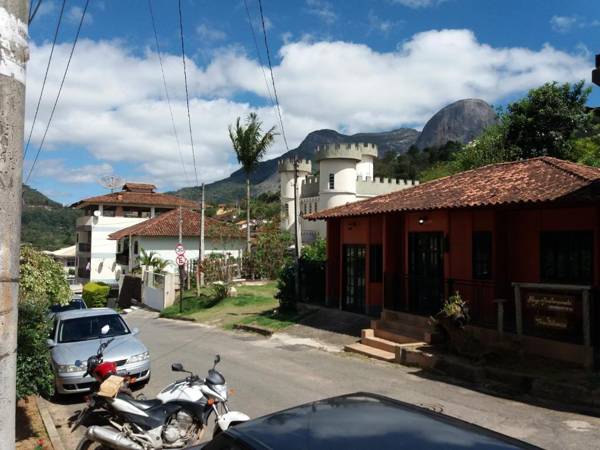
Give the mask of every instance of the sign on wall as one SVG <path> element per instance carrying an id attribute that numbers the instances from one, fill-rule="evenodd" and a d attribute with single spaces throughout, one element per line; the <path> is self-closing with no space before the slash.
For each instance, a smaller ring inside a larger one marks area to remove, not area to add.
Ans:
<path id="1" fill-rule="evenodd" d="M 582 332 L 582 304 L 580 294 L 529 291 L 531 292 L 526 292 L 524 308 L 524 326 L 526 333 L 566 341 L 577 342 L 581 340 Z"/>

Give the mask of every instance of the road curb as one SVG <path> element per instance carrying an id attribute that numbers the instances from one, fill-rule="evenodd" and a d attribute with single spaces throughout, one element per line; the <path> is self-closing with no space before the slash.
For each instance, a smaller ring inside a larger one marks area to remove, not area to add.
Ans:
<path id="1" fill-rule="evenodd" d="M 233 327 L 235 329 L 252 332 L 260 334 L 264 336 L 270 337 L 273 335 L 273 331 L 265 328 L 253 325 L 243 324 L 234 324 Z"/>
<path id="2" fill-rule="evenodd" d="M 46 404 L 46 400 L 41 397 L 37 396 L 36 399 L 36 403 L 41 417 L 54 450 L 66 450 L 60 437 Z"/>

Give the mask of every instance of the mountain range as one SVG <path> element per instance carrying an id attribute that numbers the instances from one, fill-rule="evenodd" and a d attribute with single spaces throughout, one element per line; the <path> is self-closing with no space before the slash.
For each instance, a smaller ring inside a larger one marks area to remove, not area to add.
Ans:
<path id="1" fill-rule="evenodd" d="M 388 152 L 403 153 L 413 146 L 422 149 L 442 146 L 451 141 L 464 144 L 479 136 L 484 129 L 498 120 L 496 114 L 490 105 L 479 99 L 463 99 L 446 106 L 432 116 L 420 132 L 411 128 L 400 128 L 389 131 L 346 135 L 330 129 L 317 130 L 308 134 L 298 147 L 276 158 L 260 162 L 250 177 L 254 193 L 275 192 L 279 190 L 277 167 L 278 161 L 297 154 L 299 158 L 312 159 L 317 146 L 328 143 L 348 143 L 365 142 L 377 144 L 380 158 Z M 206 185 L 206 198 L 208 202 L 219 203 L 232 202 L 244 197 L 245 173 L 239 169 L 226 178 Z M 172 193 L 193 200 L 199 199 L 199 187 L 186 187 Z"/>

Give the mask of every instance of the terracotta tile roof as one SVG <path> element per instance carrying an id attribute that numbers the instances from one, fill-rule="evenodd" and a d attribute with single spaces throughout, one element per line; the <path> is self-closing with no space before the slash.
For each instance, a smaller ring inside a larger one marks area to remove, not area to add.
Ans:
<path id="1" fill-rule="evenodd" d="M 199 206 L 195 202 L 172 195 L 153 192 L 143 189 L 135 191 L 124 190 L 117 192 L 88 198 L 78 201 L 70 206 L 74 208 L 83 208 L 89 205 L 117 205 L 140 206 L 173 207 L 181 206 L 187 208 L 196 208 Z M 135 182 L 134 186 L 154 186 L 152 185 L 145 185 Z M 130 187 L 133 183 L 127 183 L 124 187 Z"/>
<path id="2" fill-rule="evenodd" d="M 142 183 L 135 183 L 129 182 L 124 184 L 122 188 L 124 191 L 135 192 L 153 192 L 156 190 L 156 186 L 152 184 Z"/>
<path id="3" fill-rule="evenodd" d="M 403 190 L 340 206 L 314 213 L 305 217 L 312 220 L 364 215 L 398 211 L 408 211 L 476 207 L 509 204 L 544 202 L 559 200 L 592 185 L 600 180 L 600 168 L 596 168 L 548 157 L 539 157 L 526 160 L 489 165 L 428 182 Z"/>
<path id="4" fill-rule="evenodd" d="M 109 235 L 109 239 L 117 240 L 127 236 L 165 236 L 174 237 L 178 236 L 179 230 L 179 209 L 174 209 L 153 218 L 115 232 Z M 245 234 L 238 226 L 207 217 L 205 219 L 205 238 L 243 238 Z M 200 236 L 200 213 L 187 209 L 182 209 L 182 232 L 183 236 Z"/>

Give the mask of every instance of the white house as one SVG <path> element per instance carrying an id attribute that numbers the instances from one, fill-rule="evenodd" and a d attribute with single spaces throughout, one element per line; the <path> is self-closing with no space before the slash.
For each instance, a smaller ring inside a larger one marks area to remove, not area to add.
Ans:
<path id="1" fill-rule="evenodd" d="M 182 235 L 182 243 L 186 251 L 186 259 L 196 261 L 199 255 L 200 233 L 200 213 L 192 210 L 182 208 L 180 213 L 179 209 L 175 209 L 141 223 L 120 230 L 110 234 L 109 239 L 113 242 L 118 242 L 117 247 L 119 251 L 117 257 L 120 264 L 122 273 L 129 272 L 138 265 L 137 260 L 143 248 L 147 252 L 155 252 L 160 258 L 172 262 L 166 270 L 174 273 L 177 269 L 175 248 L 179 242 L 179 225 L 181 217 Z M 246 244 L 243 231 L 233 224 L 206 217 L 205 222 L 205 256 L 214 253 L 224 254 L 237 258 L 241 256 Z"/>
<path id="2" fill-rule="evenodd" d="M 310 160 L 298 160 L 298 193 L 301 236 L 303 242 L 310 243 L 318 237 L 326 237 L 326 222 L 305 220 L 302 216 L 337 206 L 408 188 L 418 184 L 417 180 L 397 180 L 373 176 L 373 162 L 378 154 L 377 145 L 370 143 L 335 143 L 318 146 L 314 156 L 319 165 L 317 175 L 312 175 L 312 165 Z M 279 161 L 278 169 L 280 176 L 281 203 L 282 209 L 281 230 L 294 231 L 294 160 L 288 159 Z"/>
<path id="3" fill-rule="evenodd" d="M 121 268 L 117 258 L 117 242 L 108 238 L 110 234 L 127 227 L 143 222 L 179 207 L 192 208 L 197 206 L 194 202 L 174 196 L 155 192 L 156 187 L 152 184 L 132 183 L 126 183 L 123 187 L 122 191 L 84 199 L 72 205 L 72 207 L 84 210 L 84 216 L 79 218 L 76 223 L 77 245 L 76 250 L 77 272 L 78 277 L 82 282 L 89 281 L 102 281 L 113 285 L 120 278 Z"/>

